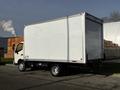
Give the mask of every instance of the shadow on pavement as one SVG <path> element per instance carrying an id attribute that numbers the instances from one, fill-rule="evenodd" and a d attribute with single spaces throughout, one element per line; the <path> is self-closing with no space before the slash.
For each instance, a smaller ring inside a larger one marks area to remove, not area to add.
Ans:
<path id="1" fill-rule="evenodd" d="M 106 62 L 108 63 L 103 63 L 101 66 L 99 71 L 97 72 L 100 74 L 107 75 L 111 75 L 115 73 L 120 73 L 120 63 L 117 63 L 113 62 L 115 63 L 111 62 Z"/>
<path id="2" fill-rule="evenodd" d="M 4 62 L 0 62 L 0 65 L 5 65 L 5 63 Z"/>
<path id="3" fill-rule="evenodd" d="M 61 75 L 64 76 L 69 76 L 76 75 L 81 74 L 79 75 L 86 74 L 91 74 L 95 75 L 93 74 L 97 75 L 95 74 L 102 75 L 109 76 L 116 73 L 116 74 L 119 73 L 120 73 L 120 63 L 115 63 L 109 62 L 111 63 L 106 62 L 108 63 L 103 63 L 98 67 L 99 66 L 95 67 L 90 68 L 92 67 L 69 67 L 66 71 L 65 69 L 65 74 Z M 43 68 L 39 68 L 32 70 L 33 72 L 39 70 L 45 71 L 49 71 L 49 68 L 45 68 L 47 67 Z M 26 71 L 28 72 L 32 71 L 30 70 Z"/>
<path id="4" fill-rule="evenodd" d="M 103 63 L 98 67 L 94 67 L 90 68 L 92 67 L 82 68 L 73 68 L 69 69 L 69 74 L 67 75 L 71 75 L 84 74 L 95 74 L 109 76 L 113 74 L 118 74 L 119 73 L 120 75 L 120 63 L 115 63 L 109 62 L 111 63 L 106 62 L 108 63 Z"/>
<path id="5" fill-rule="evenodd" d="M 59 79 L 51 80 L 48 81 L 50 82 L 41 83 L 36 84 L 38 85 L 27 86 L 29 87 L 24 87 L 18 90 L 26 90 L 38 88 L 47 86 L 55 84 L 59 84 L 59 83 L 71 80 L 78 79 L 82 77 L 90 77 L 96 75 L 105 75 L 106 77 L 111 75 L 115 73 L 120 73 L 120 63 L 110 63 L 106 62 L 108 63 L 102 63 L 99 68 L 97 67 L 92 68 L 86 67 L 76 67 L 72 68 L 74 67 L 69 67 L 68 71 L 66 71 L 67 74 L 63 76 L 67 76 L 78 75 L 74 77 L 59 78 L 61 79 L 57 80 Z M 84 87 L 91 88 L 94 90 L 101 90 L 101 89 L 100 87 L 96 87 L 89 85 L 90 86 L 82 85 L 74 84 L 74 86 Z M 33 72 L 38 70 L 47 71 L 50 69 L 46 68 L 37 68 L 39 69 L 34 69 Z M 33 73 L 29 70 L 26 72 L 31 72 L 27 74 L 35 74 Z M 73 82 L 72 84 L 69 82 L 67 83 L 73 85 Z M 56 76 L 55 78 L 57 78 Z"/>

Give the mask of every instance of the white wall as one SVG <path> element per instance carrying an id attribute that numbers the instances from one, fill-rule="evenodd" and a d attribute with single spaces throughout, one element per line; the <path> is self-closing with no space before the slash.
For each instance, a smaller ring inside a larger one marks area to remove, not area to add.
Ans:
<path id="1" fill-rule="evenodd" d="M 104 26 L 103 30 L 104 28 L 104 39 L 107 40 L 112 41 L 114 43 L 118 44 L 120 47 L 120 22 L 112 22 L 110 23 L 104 23 L 103 28 Z"/>

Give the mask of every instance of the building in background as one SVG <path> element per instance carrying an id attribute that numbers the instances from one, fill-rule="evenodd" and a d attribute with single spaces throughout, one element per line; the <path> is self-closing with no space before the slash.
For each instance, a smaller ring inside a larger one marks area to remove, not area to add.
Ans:
<path id="1" fill-rule="evenodd" d="M 13 49 L 13 45 L 20 43 L 22 40 L 23 42 L 23 37 L 22 36 L 18 36 L 16 37 L 8 37 L 2 38 L 4 37 L 0 38 L 0 57 L 5 58 L 3 59 L 7 59 L 14 58 L 13 52 L 14 54 Z"/>
<path id="2" fill-rule="evenodd" d="M 0 38 L 0 62 L 4 57 L 4 53 L 8 52 L 7 51 L 7 38 Z"/>

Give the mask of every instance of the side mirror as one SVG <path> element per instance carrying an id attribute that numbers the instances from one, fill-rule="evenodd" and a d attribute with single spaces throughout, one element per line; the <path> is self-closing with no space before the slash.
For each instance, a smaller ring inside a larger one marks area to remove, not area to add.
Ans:
<path id="1" fill-rule="evenodd" d="M 16 53 L 18 54 L 18 51 L 16 49 L 15 52 Z"/>
<path id="2" fill-rule="evenodd" d="M 15 50 L 15 45 L 14 43 L 12 47 L 13 51 L 16 51 L 14 52 L 18 54 L 18 52 L 19 51 Z"/>
<path id="3" fill-rule="evenodd" d="M 14 43 L 12 47 L 13 51 L 15 50 L 15 45 Z"/>

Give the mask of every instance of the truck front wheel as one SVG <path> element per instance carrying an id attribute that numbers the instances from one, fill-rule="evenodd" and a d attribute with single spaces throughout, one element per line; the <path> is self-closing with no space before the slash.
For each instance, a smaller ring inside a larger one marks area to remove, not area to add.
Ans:
<path id="1" fill-rule="evenodd" d="M 58 64 L 55 64 L 51 66 L 51 70 L 50 71 L 53 77 L 54 76 L 60 76 L 62 73 L 62 66 Z"/>
<path id="2" fill-rule="evenodd" d="M 18 68 L 20 72 L 22 72 L 26 70 L 25 62 L 24 61 L 20 61 L 18 64 Z"/>

